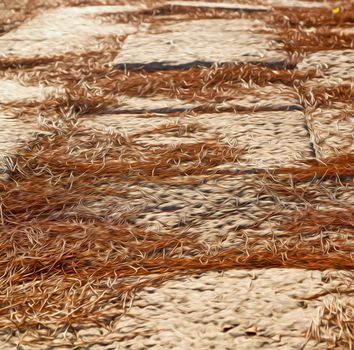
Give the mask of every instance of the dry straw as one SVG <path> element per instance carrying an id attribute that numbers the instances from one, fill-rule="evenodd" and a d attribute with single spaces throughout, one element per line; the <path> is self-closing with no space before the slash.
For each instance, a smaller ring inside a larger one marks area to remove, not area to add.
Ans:
<path id="1" fill-rule="evenodd" d="M 354 165 L 353 153 L 339 154 L 322 160 L 306 159 L 293 166 L 252 170 L 259 197 L 268 196 L 274 207 L 264 209 L 261 219 L 234 230 L 237 245 L 213 247 L 182 220 L 174 229 L 151 230 L 137 221 L 138 215 L 146 213 L 146 200 L 136 192 L 140 185 L 167 184 L 181 189 L 188 184 L 204 183 L 215 179 L 247 176 L 237 162 L 247 153 L 246 149 L 225 144 L 217 134 L 202 140 L 193 137 L 200 131 L 205 131 L 205 126 L 198 122 L 198 114 L 207 111 L 217 113 L 216 105 L 194 110 L 195 122 L 166 123 L 146 131 L 122 134 L 114 130 L 98 130 L 85 127 L 82 120 L 93 115 L 98 117 L 117 108 L 117 96 L 167 96 L 189 101 L 221 102 L 252 91 L 257 96 L 257 87 L 278 84 L 293 87 L 301 98 L 304 109 L 328 105 L 337 101 L 349 104 L 352 100 L 352 86 L 344 83 L 335 87 L 323 85 L 309 89 L 305 83 L 317 75 L 316 70 L 300 71 L 294 62 L 285 67 L 268 67 L 251 64 L 228 64 L 206 68 L 196 68 L 163 72 L 119 71 L 109 64 L 120 49 L 123 38 L 106 37 L 101 48 L 79 56 L 73 54 L 51 57 L 16 58 L 0 58 L 1 77 L 20 78 L 25 83 L 41 82 L 63 88 L 60 94 L 41 101 L 2 104 L 2 108 L 20 118 L 32 119 L 39 115 L 45 132 L 18 148 L 14 155 L 4 158 L 6 176 L 0 180 L 0 236 L 0 287 L 0 328 L 4 331 L 30 335 L 28 344 L 46 344 L 64 330 L 73 343 L 80 344 L 74 335 L 77 330 L 94 325 L 108 328 L 126 312 L 140 290 L 149 286 L 157 287 L 167 280 L 178 276 L 213 270 L 283 267 L 325 270 L 353 268 L 353 243 L 354 207 L 341 198 L 353 190 Z M 296 24 L 305 19 L 302 10 L 292 12 L 279 8 L 269 20 L 278 30 L 285 49 L 294 52 L 304 52 L 352 47 L 349 37 L 321 32 L 307 34 Z M 351 314 L 352 304 L 336 300 L 322 307 L 318 323 L 313 325 L 308 336 L 323 339 L 323 329 L 334 329 L 333 342 L 348 347 L 352 342 L 353 320 Z M 223 13 L 161 7 L 156 10 L 130 14 L 125 20 L 156 21 L 157 15 L 199 18 L 227 16 Z M 149 134 L 163 136 L 189 136 L 193 142 L 174 145 L 142 144 L 138 137 Z M 335 18 L 319 11 L 319 27 L 351 22 L 352 12 Z M 231 163 L 238 170 L 231 174 L 220 166 Z M 139 205 L 128 207 L 122 205 L 126 199 L 138 201 Z M 306 26 L 312 25 L 314 16 L 304 22 Z"/>

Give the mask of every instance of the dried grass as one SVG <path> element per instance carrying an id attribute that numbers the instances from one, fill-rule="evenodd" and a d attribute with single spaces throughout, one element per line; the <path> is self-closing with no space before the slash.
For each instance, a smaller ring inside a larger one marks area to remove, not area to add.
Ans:
<path id="1" fill-rule="evenodd" d="M 279 32 L 281 38 L 279 41 L 283 44 L 282 47 L 285 51 L 302 53 L 309 52 L 316 52 L 326 50 L 337 50 L 354 49 L 354 40 L 351 34 L 337 33 L 331 32 L 327 29 L 320 28 L 315 30 L 307 31 L 298 28 L 296 29 L 289 29 Z"/>
<path id="2" fill-rule="evenodd" d="M 147 231 L 134 224 L 134 211 L 121 212 L 118 219 L 79 210 L 87 203 L 100 202 L 104 197 L 108 198 L 125 198 L 137 181 L 154 182 L 167 177 L 186 177 L 190 175 L 207 174 L 217 165 L 234 161 L 241 151 L 214 143 L 189 144 L 172 147 L 162 146 L 140 147 L 134 143 L 134 135 L 126 137 L 114 133 L 90 132 L 75 124 L 75 118 L 58 130 L 31 142 L 14 157 L 8 159 L 9 179 L 1 182 L 1 254 L 4 258 L 0 265 L 3 294 L 0 323 L 1 328 L 14 327 L 21 331 L 46 332 L 52 336 L 70 325 L 105 325 L 124 314 L 128 303 L 138 291 L 147 286 L 155 286 L 175 276 L 216 269 L 268 267 L 306 268 L 323 270 L 328 268 L 345 269 L 353 266 L 351 241 L 348 237 L 354 225 L 352 209 L 331 211 L 308 210 L 295 212 L 288 220 L 288 213 L 269 213 L 268 218 L 277 215 L 272 239 L 263 236 L 261 226 L 251 236 L 241 229 L 239 242 L 235 247 L 214 250 L 202 243 L 183 226 L 167 233 Z M 326 165 L 312 165 L 311 174 L 322 175 L 316 166 L 323 171 L 331 166 L 338 176 L 348 175 L 347 168 L 351 161 L 349 156 L 344 166 L 342 158 L 333 160 Z M 304 168 L 305 175 L 295 169 L 274 170 L 274 174 L 288 174 L 300 181 L 308 180 L 310 170 Z M 154 132 L 170 132 L 170 128 L 162 127 Z M 269 179 L 273 184 L 279 186 L 278 181 Z"/>
<path id="3" fill-rule="evenodd" d="M 324 300 L 323 306 L 320 307 L 317 318 L 311 325 L 311 327 L 307 335 L 308 339 L 315 339 L 322 342 L 324 339 L 334 347 L 342 349 L 347 349 L 352 350 L 354 342 L 354 304 L 351 299 L 345 300 L 335 296 L 332 296 Z M 350 297 L 353 298 L 353 290 L 352 288 Z"/>
<path id="4" fill-rule="evenodd" d="M 233 19 L 247 17 L 245 12 L 225 9 L 209 8 L 200 8 L 187 6 L 169 5 L 158 5 L 152 9 L 128 12 L 124 13 L 107 12 L 96 15 L 93 17 L 104 22 L 113 23 L 134 23 L 138 24 L 145 23 L 149 23 L 153 25 L 156 25 L 173 20 L 181 20 L 185 21 L 190 20 L 215 19 Z"/>
<path id="5" fill-rule="evenodd" d="M 333 14 L 332 9 L 326 7 L 324 8 L 303 8 L 295 7 L 291 8 L 283 7 L 282 8 L 278 7 L 272 16 L 267 17 L 268 22 L 274 26 L 295 28 L 299 27 L 304 28 L 335 28 L 342 27 L 340 28 L 352 27 L 354 20 L 354 10 L 352 5 L 348 3 L 344 6 L 341 6 L 341 11 L 337 14 Z"/>
<path id="6" fill-rule="evenodd" d="M 15 75 L 27 84 L 36 84 L 40 82 L 50 86 L 65 87 L 65 93 L 61 97 L 48 99 L 44 102 L 37 102 L 3 104 L 5 108 L 15 111 L 20 109 L 25 110 L 27 114 L 35 114 L 40 111 L 53 109 L 57 112 L 59 106 L 74 105 L 77 111 L 82 104 L 83 113 L 98 112 L 104 113 L 117 106 L 117 99 L 119 95 L 144 97 L 163 96 L 189 101 L 208 102 L 208 106 L 196 108 L 193 112 L 222 111 L 211 104 L 235 99 L 235 97 L 251 93 L 257 97 L 257 87 L 272 84 L 283 84 L 287 86 L 298 85 L 316 76 L 316 70 L 302 71 L 295 71 L 284 69 L 278 70 L 251 64 L 227 64 L 206 68 L 192 68 L 180 71 L 176 70 L 159 72 L 131 71 L 121 71 L 107 65 L 119 49 L 120 40 L 112 37 L 100 50 L 79 56 L 72 55 L 58 56 L 50 58 L 35 58 L 28 60 L 13 58 L 0 62 L 4 70 L 2 74 L 4 78 L 10 78 Z M 236 104 L 235 106 L 224 110 L 250 111 Z M 256 110 L 267 110 L 267 108 L 259 106 Z M 91 105 L 100 106 L 96 108 L 91 107 L 88 100 L 92 100 Z"/>
<path id="7" fill-rule="evenodd" d="M 303 104 L 307 107 L 317 108 L 327 106 L 334 106 L 340 102 L 348 104 L 349 109 L 353 106 L 354 100 L 354 89 L 351 83 L 346 83 L 348 84 L 343 83 L 343 84 L 332 85 L 328 85 L 302 86 L 298 87 L 299 94 L 302 96 Z"/>
<path id="8" fill-rule="evenodd" d="M 291 176 L 292 181 L 305 181 L 313 179 L 319 179 L 336 178 L 343 179 L 347 178 L 349 180 L 354 178 L 354 156 L 353 152 L 348 154 L 340 154 L 336 156 L 331 157 L 320 160 L 306 160 L 302 162 L 308 166 L 306 167 L 299 167 L 283 168 L 275 169 L 273 174 Z"/>
<path id="9" fill-rule="evenodd" d="M 3 0 L 0 4 L 0 36 L 5 34 L 10 31 L 15 29 L 25 21 L 29 20 L 35 17 L 41 10 L 50 9 L 67 6 L 79 6 L 112 5 L 124 4 L 124 1 L 112 0 L 53 0 L 49 1 L 45 0 Z M 130 0 L 129 3 L 134 2 Z"/>
<path id="10" fill-rule="evenodd" d="M 0 328 L 5 332 L 17 331 L 35 337 L 27 344 L 46 343 L 59 334 L 65 333 L 64 344 L 77 344 L 81 341 L 74 336 L 77 330 L 94 325 L 110 328 L 128 309 L 140 290 L 148 286 L 158 286 L 165 281 L 178 276 L 216 269 L 281 267 L 315 269 L 353 269 L 352 247 L 354 220 L 353 205 L 337 207 L 336 196 L 353 191 L 354 154 L 340 154 L 324 160 L 305 160 L 293 167 L 281 167 L 267 171 L 257 170 L 262 191 L 258 195 L 270 195 L 277 205 L 249 227 L 235 229 L 237 244 L 230 248 L 212 247 L 206 242 L 202 243 L 191 227 L 181 224 L 173 230 L 165 231 L 149 230 L 135 222 L 136 215 L 143 212 L 145 202 L 138 208 L 120 206 L 124 199 L 141 199 L 133 190 L 140 184 L 168 183 L 178 187 L 193 182 L 196 176 L 201 182 L 231 174 L 217 167 L 232 162 L 236 170 L 232 176 L 242 176 L 243 172 L 237 168 L 237 161 L 247 151 L 224 144 L 216 137 L 188 144 L 142 146 L 137 140 L 143 133 L 139 132 L 123 135 L 113 131 L 101 131 L 82 127 L 81 116 L 104 113 L 117 107 L 117 95 L 122 94 L 132 96 L 167 96 L 187 100 L 222 102 L 257 87 L 277 83 L 297 87 L 305 107 L 326 105 L 334 101 L 351 102 L 353 88 L 349 85 L 305 89 L 303 83 L 317 75 L 316 70 L 304 71 L 294 70 L 295 66 L 270 68 L 257 65 L 223 65 L 210 68 L 194 68 L 182 71 L 154 72 L 126 72 L 117 70 L 109 65 L 121 46 L 119 38 L 110 37 L 99 50 L 78 56 L 74 54 L 54 57 L 8 58 L 0 60 L 0 68 L 3 78 L 16 76 L 29 83 L 41 81 L 64 88 L 65 94 L 39 102 L 27 102 L 1 106 L 22 117 L 40 115 L 44 133 L 17 150 L 14 156 L 6 158 L 6 178 L 0 178 L 0 276 L 0 285 L 3 292 L 0 296 Z M 324 305 L 318 325 L 309 334 L 320 340 L 325 336 L 317 331 L 322 327 L 334 330 L 334 342 L 346 346 L 351 345 L 353 328 L 350 304 L 336 302 Z M 317 39 L 299 30 L 291 31 L 282 27 L 288 51 L 300 52 L 352 46 L 348 37 L 320 34 Z M 164 124 L 143 134 L 177 135 L 192 134 L 203 128 L 197 122 L 187 125 L 182 122 L 176 125 Z M 106 211 L 90 210 L 91 203 L 106 205 Z M 330 195 L 325 191 L 326 181 L 333 181 Z M 294 26 L 297 20 L 292 17 L 283 26 Z M 264 234 L 264 223 L 271 227 L 271 233 Z M 192 15 L 201 18 L 210 14 L 197 12 Z M 324 13 L 323 23 L 333 23 Z M 286 205 L 285 198 L 290 199 L 293 206 Z M 157 13 L 142 13 L 146 18 Z M 303 17 L 303 13 L 294 12 L 294 16 Z M 349 15 L 341 20 L 351 22 Z M 194 112 L 204 112 L 204 107 Z"/>

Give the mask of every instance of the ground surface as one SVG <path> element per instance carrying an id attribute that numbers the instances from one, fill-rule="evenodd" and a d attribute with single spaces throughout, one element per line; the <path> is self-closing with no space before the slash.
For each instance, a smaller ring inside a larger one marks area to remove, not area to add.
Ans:
<path id="1" fill-rule="evenodd" d="M 353 246 L 354 208 L 353 79 L 354 73 L 353 6 L 345 2 L 257 0 L 223 1 L 126 2 L 110 1 L 4 2 L 0 26 L 0 74 L 1 278 L 0 321 L 2 349 L 60 348 L 99 349 L 353 349 Z"/>

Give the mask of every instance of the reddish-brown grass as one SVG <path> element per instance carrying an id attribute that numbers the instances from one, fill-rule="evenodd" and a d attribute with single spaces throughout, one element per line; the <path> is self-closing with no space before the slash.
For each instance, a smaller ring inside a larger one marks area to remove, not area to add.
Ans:
<path id="1" fill-rule="evenodd" d="M 46 132 L 17 150 L 14 156 L 6 158 L 5 175 L 0 181 L 0 287 L 0 326 L 1 330 L 28 332 L 45 342 L 64 329 L 76 329 L 93 325 L 108 326 L 125 312 L 132 301 L 145 286 L 156 286 L 173 277 L 212 270 L 282 267 L 312 269 L 353 269 L 352 247 L 354 222 L 353 207 L 348 203 L 337 206 L 340 196 L 353 192 L 354 160 L 352 152 L 321 160 L 306 159 L 291 167 L 255 170 L 255 186 L 259 188 L 258 196 L 267 196 L 274 206 L 261 213 L 263 218 L 245 226 L 235 225 L 234 234 L 238 242 L 230 246 L 211 247 L 189 226 L 181 224 L 173 229 L 150 230 L 136 221 L 136 216 L 146 213 L 146 200 L 137 190 L 141 184 L 148 186 L 162 184 L 181 188 L 225 176 L 245 176 L 237 161 L 247 150 L 223 144 L 215 134 L 209 139 L 174 146 L 157 144 L 141 145 L 138 138 L 147 135 L 192 135 L 204 128 L 197 121 L 197 114 L 211 110 L 205 107 L 195 109 L 196 123 L 165 125 L 123 135 L 113 131 L 101 131 L 80 126 L 81 118 L 101 114 L 116 108 L 119 94 L 144 97 L 160 95 L 187 100 L 221 102 L 250 91 L 245 85 L 262 86 L 278 83 L 296 88 L 306 107 L 310 104 L 312 108 L 337 102 L 351 103 L 352 87 L 348 84 L 309 88 L 302 84 L 316 76 L 316 70 L 300 71 L 293 66 L 273 68 L 250 64 L 228 64 L 207 68 L 193 68 L 185 71 L 149 72 L 142 71 L 126 72 L 115 69 L 110 63 L 119 51 L 121 38 L 106 38 L 102 49 L 81 55 L 70 54 L 62 56 L 0 59 L 1 77 L 20 77 L 29 84 L 41 82 L 62 87 L 65 93 L 42 101 L 3 104 L 2 108 L 31 117 L 41 113 Z M 343 12 L 336 17 L 320 11 L 320 17 L 305 16 L 305 10 L 278 9 L 272 19 L 286 50 L 297 53 L 331 49 L 352 48 L 352 38 L 320 30 L 310 34 L 301 27 L 352 23 L 352 14 Z M 153 11 L 128 15 L 125 20 L 150 21 L 158 25 L 157 15 L 191 18 L 215 18 L 232 15 L 220 12 L 207 10 L 193 12 L 188 9 L 161 7 Z M 321 318 L 344 330 L 338 343 L 349 345 L 352 322 L 326 307 Z M 235 174 L 219 169 L 226 163 L 233 164 Z M 140 204 L 130 207 L 123 204 L 135 200 Z M 73 5 L 89 4 L 81 1 L 69 1 Z M 42 6 L 35 1 L 33 6 Z"/>

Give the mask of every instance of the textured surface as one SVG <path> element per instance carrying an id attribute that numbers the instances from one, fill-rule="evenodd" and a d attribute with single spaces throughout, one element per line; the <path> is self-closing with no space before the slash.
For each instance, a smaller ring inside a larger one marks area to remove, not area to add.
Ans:
<path id="1" fill-rule="evenodd" d="M 58 5 L 32 7 L 24 0 L 20 11 L 14 4 L 6 4 L 0 39 L 0 276 L 0 349 L 145 349 L 352 349 L 353 333 L 353 229 L 354 198 L 353 175 L 353 39 L 332 36 L 347 32 L 353 20 L 353 8 L 340 2 L 337 16 L 327 2 L 270 0 L 217 2 L 177 1 L 155 3 L 144 1 L 111 6 L 116 1 L 61 1 Z"/>
<path id="2" fill-rule="evenodd" d="M 48 87 L 42 86 L 25 86 L 21 85 L 18 81 L 10 80 L 0 80 L 0 93 L 1 103 L 10 102 L 14 102 L 20 100 L 38 100 L 45 99 L 49 95 L 55 93 L 55 89 L 52 89 Z"/>
<path id="3" fill-rule="evenodd" d="M 136 349 L 143 349 L 149 346 L 153 346 L 159 349 L 188 349 L 196 347 L 201 349 L 220 348 L 235 348 L 246 349 L 250 347 L 266 349 L 299 349 L 304 345 L 304 341 L 297 334 L 305 333 L 313 315 L 313 308 L 318 307 L 318 302 L 305 302 L 301 299 L 320 290 L 321 283 L 321 274 L 314 272 L 306 272 L 295 270 L 289 275 L 288 271 L 281 269 L 271 269 L 266 271 L 262 270 L 255 270 L 251 272 L 239 271 L 231 271 L 224 273 L 208 273 L 203 275 L 168 283 L 156 293 L 145 293 L 143 302 L 136 305 L 131 311 L 133 318 L 126 321 L 125 329 L 129 329 L 129 324 L 136 323 L 153 332 L 158 330 L 160 334 L 151 336 L 148 340 L 142 336 L 127 344 L 127 348 Z M 276 287 L 269 290 L 268 285 L 270 279 Z M 325 345 L 315 345 L 319 349 L 326 349 Z M 295 290 L 291 287 L 296 284 Z"/>
<path id="4" fill-rule="evenodd" d="M 272 51 L 268 46 L 272 36 L 261 34 L 252 34 L 252 28 L 263 27 L 261 23 L 243 19 L 236 20 L 203 20 L 171 23 L 158 28 L 158 33 L 139 33 L 128 38 L 114 63 L 118 66 L 124 64 L 137 66 L 154 63 L 159 64 L 163 67 L 175 66 L 197 62 L 209 64 L 231 62 L 279 62 L 285 59 L 286 55 L 280 52 Z M 221 42 L 220 37 L 224 38 Z"/>
<path id="5" fill-rule="evenodd" d="M 354 54 L 353 50 L 331 50 L 327 51 L 323 51 L 308 54 L 299 64 L 297 68 L 302 69 L 315 68 L 319 70 L 321 77 L 323 77 L 326 82 L 340 83 L 344 81 L 353 82 L 354 78 L 352 73 L 354 68 Z"/>
<path id="6" fill-rule="evenodd" d="M 74 50 L 78 52 L 86 51 L 91 46 L 97 43 L 95 39 L 96 36 L 113 34 L 124 35 L 131 33 L 137 30 L 134 26 L 128 24 L 104 25 L 89 18 L 88 15 L 97 14 L 107 11 L 113 12 L 129 11 L 136 10 L 138 7 L 128 6 L 115 6 L 109 7 L 103 6 L 99 7 L 68 8 L 49 10 L 42 14 L 37 16 L 32 20 L 24 24 L 17 29 L 0 37 L 1 51 L 1 56 L 17 55 L 25 57 L 31 57 L 34 55 L 53 55 Z"/>
<path id="7" fill-rule="evenodd" d="M 213 2 L 193 1 L 168 1 L 167 4 L 170 4 L 176 6 L 194 7 L 201 8 L 225 9 L 229 10 L 242 11 L 265 11 L 269 9 L 269 7 L 264 6 L 260 5 L 242 4 L 235 3 L 219 2 Z"/>

